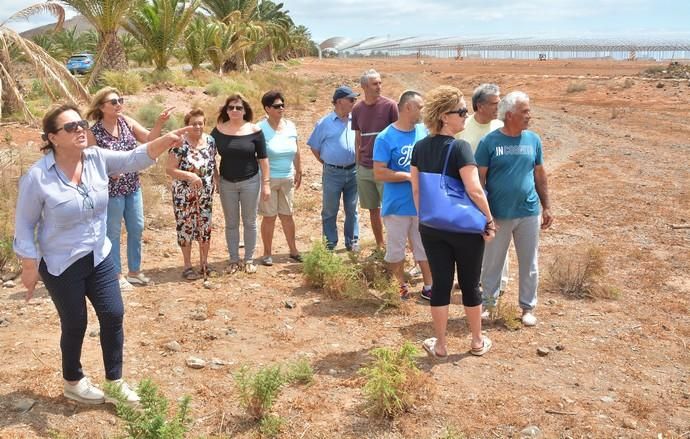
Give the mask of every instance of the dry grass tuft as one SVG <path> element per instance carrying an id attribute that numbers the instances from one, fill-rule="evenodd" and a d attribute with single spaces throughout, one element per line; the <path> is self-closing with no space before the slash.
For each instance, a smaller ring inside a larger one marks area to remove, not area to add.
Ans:
<path id="1" fill-rule="evenodd" d="M 571 82 L 568 86 L 566 90 L 567 94 L 585 91 L 587 88 L 586 84 L 582 82 Z"/>
<path id="2" fill-rule="evenodd" d="M 579 299 L 585 298 L 594 299 L 616 299 L 620 294 L 618 289 L 606 284 L 605 256 L 601 248 L 593 246 L 576 249 L 570 248 L 557 253 L 548 268 L 546 281 L 548 287 L 568 297 Z"/>

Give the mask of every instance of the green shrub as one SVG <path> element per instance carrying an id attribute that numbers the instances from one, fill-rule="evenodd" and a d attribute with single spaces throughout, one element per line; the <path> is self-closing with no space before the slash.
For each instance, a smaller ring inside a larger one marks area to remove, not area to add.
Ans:
<path id="1" fill-rule="evenodd" d="M 307 384 L 311 384 L 313 381 L 313 375 L 314 373 L 312 367 L 306 359 L 300 359 L 290 365 L 285 377 L 288 382 L 292 383 Z"/>
<path id="2" fill-rule="evenodd" d="M 138 93 L 141 90 L 143 85 L 142 78 L 138 73 L 126 71 L 125 72 L 115 71 L 105 71 L 101 73 L 99 88 L 106 86 L 116 87 L 123 95 L 130 95 Z"/>
<path id="3" fill-rule="evenodd" d="M 370 351 L 374 359 L 371 364 L 360 369 L 359 373 L 367 379 L 363 389 L 366 402 L 366 408 L 369 413 L 377 416 L 394 417 L 408 410 L 420 396 L 420 392 L 426 384 L 421 372 L 417 367 L 415 359 L 420 352 L 409 342 L 405 342 L 398 351 L 394 351 L 389 348 L 378 348 Z"/>
<path id="4" fill-rule="evenodd" d="M 438 439 L 466 439 L 466 435 L 459 431 L 455 428 L 451 426 L 445 428 L 441 434 Z"/>
<path id="5" fill-rule="evenodd" d="M 343 288 L 353 283 L 355 279 L 353 271 L 346 265 L 345 261 L 327 248 L 325 240 L 314 241 L 314 243 L 311 250 L 304 255 L 303 270 L 303 274 L 308 283 L 314 287 L 322 289 L 334 297 L 338 297 L 348 288 Z"/>
<path id="6" fill-rule="evenodd" d="M 225 97 L 234 93 L 240 93 L 247 97 L 255 95 L 256 93 L 253 88 L 249 86 L 245 83 L 236 81 L 231 79 L 214 79 L 205 88 L 206 93 L 214 97 L 221 96 Z"/>
<path id="7" fill-rule="evenodd" d="M 188 430 L 192 420 L 188 415 L 190 400 L 190 396 L 184 396 L 180 401 L 175 414 L 171 416 L 168 409 L 169 401 L 159 391 L 157 386 L 150 379 L 144 379 L 139 384 L 137 391 L 141 399 L 139 407 L 134 407 L 126 403 L 119 387 L 107 382 L 104 387 L 107 395 L 117 398 L 116 411 L 118 416 L 124 421 L 127 437 L 139 439 L 183 439 Z"/>
<path id="8" fill-rule="evenodd" d="M 274 403 L 281 389 L 286 382 L 281 370 L 281 366 L 269 366 L 261 368 L 255 373 L 250 372 L 248 366 L 243 366 L 234 376 L 235 382 L 239 390 L 241 403 L 246 409 L 249 415 L 258 421 L 267 415 Z"/>
<path id="9" fill-rule="evenodd" d="M 166 107 L 154 101 L 145 104 L 138 109 L 137 114 L 137 119 L 142 125 L 148 129 L 150 129 L 154 126 L 156 121 L 161 113 Z M 163 131 L 170 131 L 183 126 L 183 116 L 178 113 L 174 113 L 163 126 Z"/>

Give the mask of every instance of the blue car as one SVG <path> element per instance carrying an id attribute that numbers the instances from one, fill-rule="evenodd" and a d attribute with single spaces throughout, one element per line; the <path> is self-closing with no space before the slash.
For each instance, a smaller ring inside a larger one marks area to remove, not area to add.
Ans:
<path id="1" fill-rule="evenodd" d="M 73 74 L 82 74 L 90 72 L 93 68 L 95 61 L 93 55 L 86 53 L 73 55 L 69 58 L 66 64 L 66 68 Z"/>

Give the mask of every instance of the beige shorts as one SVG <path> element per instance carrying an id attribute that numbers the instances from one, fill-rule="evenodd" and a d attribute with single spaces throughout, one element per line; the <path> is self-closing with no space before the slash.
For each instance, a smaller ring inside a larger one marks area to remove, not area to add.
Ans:
<path id="1" fill-rule="evenodd" d="M 408 240 L 412 249 L 413 256 L 415 261 L 426 261 L 427 257 L 420 238 L 418 216 L 411 216 L 387 215 L 383 217 L 383 222 L 386 229 L 386 253 L 383 260 L 390 263 L 404 262 Z"/>
<path id="2" fill-rule="evenodd" d="M 293 215 L 293 209 L 294 183 L 294 178 L 270 179 L 270 181 L 270 186 L 271 192 L 269 200 L 266 201 L 260 200 L 258 210 L 258 214 L 262 216 L 272 217 L 278 215 Z"/>
<path id="3" fill-rule="evenodd" d="M 360 207 L 364 209 L 373 209 L 380 208 L 383 194 L 383 183 L 375 181 L 372 169 L 357 165 L 357 185 Z"/>

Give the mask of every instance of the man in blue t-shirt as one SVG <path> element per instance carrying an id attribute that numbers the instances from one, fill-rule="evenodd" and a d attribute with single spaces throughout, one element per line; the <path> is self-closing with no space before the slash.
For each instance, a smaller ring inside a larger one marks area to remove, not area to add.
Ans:
<path id="1" fill-rule="evenodd" d="M 487 318 L 491 308 L 495 307 L 500 291 L 501 274 L 510 242 L 513 238 L 518 259 L 519 271 L 519 304 L 523 311 L 522 320 L 524 326 L 534 326 L 538 322 L 533 312 L 537 303 L 539 230 L 548 228 L 552 224 L 553 218 L 550 212 L 547 177 L 543 164 L 541 140 L 537 134 L 527 129 L 531 117 L 529 99 L 525 93 L 517 91 L 508 94 L 499 102 L 498 117 L 505 123 L 503 127 L 488 134 L 480 141 L 475 156 L 481 180 L 488 192 L 488 201 L 497 225 L 496 238 L 485 247 L 481 278 L 484 305 L 487 309 L 482 316 Z"/>
<path id="2" fill-rule="evenodd" d="M 405 257 L 406 245 L 409 240 L 415 260 L 421 268 L 424 284 L 421 294 L 422 298 L 431 300 L 431 273 L 420 235 L 417 212 L 414 204 L 410 179 L 410 163 L 414 144 L 428 135 L 426 129 L 421 123 L 421 111 L 424 105 L 422 96 L 416 91 L 406 91 L 401 96 L 398 104 L 399 118 L 379 133 L 375 139 L 373 149 L 373 173 L 376 181 L 384 182 L 382 209 L 383 222 L 386 228 L 386 254 L 384 259 L 389 265 L 391 271 L 400 283 L 400 297 L 406 300 L 409 296 L 409 287 L 404 278 L 403 269 Z"/>

